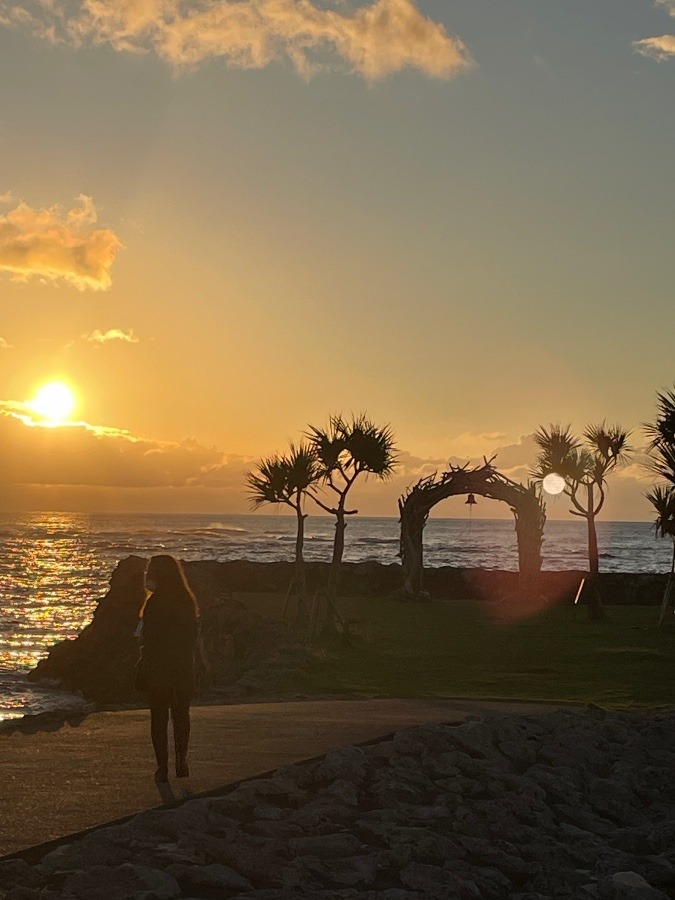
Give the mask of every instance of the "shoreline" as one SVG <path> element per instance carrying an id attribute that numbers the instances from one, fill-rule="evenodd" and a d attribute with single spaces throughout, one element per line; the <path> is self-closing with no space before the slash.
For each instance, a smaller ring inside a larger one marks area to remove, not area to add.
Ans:
<path id="1" fill-rule="evenodd" d="M 92 618 L 76 638 L 55 643 L 33 669 L 19 674 L 27 689 L 37 692 L 36 702 L 23 707 L 26 711 L 0 721 L 0 733 L 17 729 L 16 723 L 28 716 L 31 722 L 56 720 L 60 716 L 75 716 L 92 700 L 100 707 L 138 702 L 129 682 L 138 649 L 132 637 L 142 597 L 143 557 L 130 556 L 118 562 L 110 577 L 108 592 L 99 601 Z M 287 658 L 281 668 L 300 664 L 308 658 L 300 635 L 288 630 L 282 635 L 280 617 L 282 602 L 294 570 L 292 562 L 265 563 L 205 560 L 185 563 L 186 572 L 202 606 L 206 631 L 220 636 L 211 649 L 219 655 L 225 635 L 241 634 L 246 644 L 244 655 L 226 662 L 227 680 L 236 681 L 238 667 L 256 668 L 250 658 L 258 644 L 281 646 Z M 433 604 L 478 603 L 499 614 L 499 600 L 517 589 L 518 573 L 508 571 L 431 566 L 424 572 L 424 584 Z M 343 563 L 340 597 L 355 610 L 362 602 L 401 601 L 395 594 L 401 584 L 401 564 L 365 563 Z M 661 602 L 668 575 L 636 573 L 601 573 L 598 580 L 606 606 L 658 606 Z M 541 595 L 550 605 L 571 605 L 581 579 L 586 573 L 581 570 L 543 572 L 540 579 Z M 270 694 L 271 683 L 261 683 L 246 690 L 221 694 L 220 699 L 234 703 Z M 307 573 L 310 595 L 327 579 L 329 563 L 307 563 Z M 259 664 L 271 674 L 274 663 L 259 658 Z M 119 650 L 116 662 L 109 658 L 113 646 Z M 258 601 L 264 597 L 268 598 L 265 613 Z M 122 679 L 116 689 L 115 679 Z"/>

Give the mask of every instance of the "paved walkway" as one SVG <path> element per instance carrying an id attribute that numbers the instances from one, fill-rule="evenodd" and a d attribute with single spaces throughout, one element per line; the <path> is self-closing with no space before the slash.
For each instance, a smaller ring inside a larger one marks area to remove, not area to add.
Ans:
<path id="1" fill-rule="evenodd" d="M 173 799 L 173 789 L 199 793 L 326 752 L 333 748 L 374 739 L 410 725 L 436 721 L 458 723 L 469 715 L 534 714 L 554 711 L 550 705 L 472 701 L 382 700 L 328 700 L 193 707 L 190 761 L 191 779 L 172 781 L 162 797 L 153 778 L 155 765 L 149 738 L 149 714 L 147 710 L 93 713 L 74 728 L 67 724 L 57 730 L 26 734 L 0 735 L 0 856 L 5 855 L 153 807 Z"/>

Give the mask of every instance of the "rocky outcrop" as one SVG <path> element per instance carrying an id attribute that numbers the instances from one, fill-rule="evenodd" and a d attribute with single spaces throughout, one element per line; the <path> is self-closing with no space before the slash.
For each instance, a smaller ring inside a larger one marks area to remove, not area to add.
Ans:
<path id="1" fill-rule="evenodd" d="M 53 646 L 46 657 L 27 676 L 30 681 L 48 680 L 69 691 L 80 691 L 89 699 L 105 702 L 116 702 L 133 697 L 134 665 L 138 658 L 138 643 L 134 638 L 140 608 L 143 602 L 143 576 L 145 561 L 135 557 L 130 557 L 118 564 L 111 576 L 109 590 L 97 606 L 91 623 L 87 625 L 76 639 L 63 641 Z"/>
<path id="2" fill-rule="evenodd" d="M 332 751 L 319 759 L 279 769 L 269 777 L 244 781 L 223 795 L 190 800 L 178 808 L 149 810 L 124 824 L 94 831 L 78 842 L 61 846 L 31 865 L 20 859 L 0 862 L 0 881 L 6 888 L 5 900 L 66 896 L 76 898 L 97 898 L 96 885 L 106 884 L 106 897 L 231 898 L 238 900 L 290 900 L 296 898 L 404 900 L 666 900 L 675 896 L 675 718 L 588 711 L 519 718 L 474 719 L 457 726 L 435 724 L 407 729 L 379 742 Z"/>
<path id="3" fill-rule="evenodd" d="M 207 697 L 242 699 L 251 694 L 264 694 L 279 673 L 296 669 L 307 661 L 308 654 L 298 637 L 280 622 L 263 618 L 233 598 L 226 574 L 217 562 L 186 563 L 187 577 L 196 594 L 201 611 L 203 642 L 208 664 L 208 675 L 201 670 L 201 695 Z M 139 655 L 139 645 L 134 635 L 143 598 L 143 574 L 147 560 L 132 556 L 120 562 L 112 574 L 109 590 L 98 605 L 92 620 L 74 640 L 68 640 L 55 645 L 28 675 L 29 680 L 57 684 L 61 689 L 80 692 L 88 700 L 101 704 L 137 703 L 142 696 L 134 690 L 134 667 Z"/>

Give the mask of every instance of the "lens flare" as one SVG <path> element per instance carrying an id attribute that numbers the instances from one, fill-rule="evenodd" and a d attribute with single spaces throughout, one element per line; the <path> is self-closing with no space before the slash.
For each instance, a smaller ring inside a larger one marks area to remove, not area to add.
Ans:
<path id="1" fill-rule="evenodd" d="M 543 480 L 542 485 L 547 494 L 558 495 L 565 489 L 565 481 L 563 477 L 556 473 L 549 473 Z"/>

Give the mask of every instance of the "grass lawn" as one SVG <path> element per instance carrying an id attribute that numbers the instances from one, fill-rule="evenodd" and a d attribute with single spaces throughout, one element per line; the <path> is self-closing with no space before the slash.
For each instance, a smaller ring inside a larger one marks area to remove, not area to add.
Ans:
<path id="1" fill-rule="evenodd" d="M 338 612 L 349 621 L 353 639 L 350 645 L 336 651 L 319 649 L 312 667 L 279 688 L 310 694 L 362 694 L 389 697 L 419 697 L 528 700 L 567 703 L 595 703 L 605 707 L 656 707 L 672 705 L 675 656 L 675 628 L 656 629 L 659 611 L 657 607 L 606 607 L 608 622 L 593 624 L 586 621 L 586 608 L 579 609 L 575 618 L 572 606 L 560 606 L 507 625 L 495 621 L 477 601 L 434 602 L 426 604 L 404 604 L 381 599 L 351 599 L 341 599 Z M 240 599 L 263 614 L 279 616 L 282 599 L 268 595 L 238 595 Z"/>

